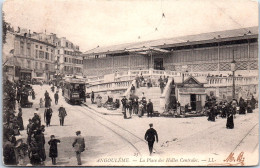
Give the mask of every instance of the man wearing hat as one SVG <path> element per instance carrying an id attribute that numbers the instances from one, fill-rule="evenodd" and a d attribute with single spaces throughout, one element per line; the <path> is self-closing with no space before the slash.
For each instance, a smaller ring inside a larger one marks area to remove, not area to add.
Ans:
<path id="1" fill-rule="evenodd" d="M 153 145 L 156 137 L 157 144 L 158 142 L 158 135 L 155 129 L 153 129 L 153 124 L 151 123 L 149 124 L 150 128 L 146 131 L 145 135 L 144 139 L 145 137 L 145 139 L 148 143 L 148 144 L 150 155 L 151 157 L 153 150 Z"/>
<path id="2" fill-rule="evenodd" d="M 60 122 L 60 126 L 63 126 L 64 124 L 65 115 L 66 117 L 67 115 L 65 108 L 64 108 L 62 104 L 61 107 L 58 109 L 59 113 Z"/>
<path id="3" fill-rule="evenodd" d="M 78 164 L 79 165 L 83 164 L 81 162 L 81 151 L 82 153 L 85 149 L 85 143 L 84 139 L 81 135 L 81 131 L 77 131 L 76 134 L 77 136 L 74 141 L 72 145 L 73 146 L 76 153 L 76 156 Z"/>

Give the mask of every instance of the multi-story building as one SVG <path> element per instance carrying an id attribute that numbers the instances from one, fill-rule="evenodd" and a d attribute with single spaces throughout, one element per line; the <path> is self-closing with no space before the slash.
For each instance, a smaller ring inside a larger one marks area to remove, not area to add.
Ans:
<path id="1" fill-rule="evenodd" d="M 54 56 L 55 50 L 55 45 L 44 39 L 41 39 L 39 34 L 35 33 L 31 34 L 30 30 L 23 29 L 17 28 L 19 29 L 15 32 L 8 31 L 7 36 L 7 42 L 4 46 L 10 46 L 8 50 L 12 51 L 7 57 L 12 60 L 12 64 L 14 65 L 15 69 L 14 77 L 25 80 L 29 80 L 35 77 L 43 77 L 47 81 L 51 79 L 51 76 L 55 74 L 54 64 L 55 54 Z"/>
<path id="2" fill-rule="evenodd" d="M 55 42 L 56 48 L 55 55 L 56 53 L 56 61 L 57 59 L 56 65 L 57 73 L 64 74 L 78 75 L 82 75 L 83 69 L 83 57 L 82 59 L 81 53 L 79 49 L 79 46 L 75 45 L 64 37 L 60 38 L 56 38 Z"/>
<path id="3" fill-rule="evenodd" d="M 83 60 L 80 54 L 79 47 L 64 38 L 58 38 L 55 34 L 51 33 L 51 34 L 31 32 L 24 29 L 17 28 L 19 29 L 16 31 L 8 31 L 7 34 L 6 43 L 3 47 L 3 61 L 9 69 L 7 73 L 11 75 L 16 77 L 16 79 L 29 80 L 35 77 L 41 77 L 48 81 L 53 79 L 54 75 L 60 73 L 64 75 L 71 74 L 78 75 L 82 75 L 83 64 Z"/>

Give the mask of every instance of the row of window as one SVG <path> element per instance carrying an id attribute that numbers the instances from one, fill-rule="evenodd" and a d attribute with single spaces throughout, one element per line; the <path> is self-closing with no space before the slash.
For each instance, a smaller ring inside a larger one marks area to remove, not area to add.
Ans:
<path id="1" fill-rule="evenodd" d="M 64 50 L 64 54 L 69 55 L 75 56 L 79 55 L 79 53 L 70 51 Z M 59 55 L 59 50 L 58 53 Z"/>
<path id="2" fill-rule="evenodd" d="M 64 66 L 64 71 L 72 73 L 81 73 L 82 72 L 82 68 L 69 66 Z"/>
<path id="3" fill-rule="evenodd" d="M 77 64 L 83 64 L 83 60 L 81 60 L 73 58 L 64 57 L 64 62 L 72 63 Z"/>
<path id="4" fill-rule="evenodd" d="M 41 46 L 35 45 L 35 49 L 36 47 L 38 50 L 38 46 L 41 50 L 42 49 L 44 48 Z M 46 46 L 46 51 L 49 51 L 49 48 L 47 47 Z M 52 49 L 50 49 L 50 50 L 53 54 L 54 50 Z"/>
<path id="5" fill-rule="evenodd" d="M 42 70 L 52 70 L 53 72 L 54 68 L 54 65 L 50 64 L 46 64 L 39 62 L 41 63 L 35 62 L 35 69 L 39 70 L 37 69 Z"/>
<path id="6" fill-rule="evenodd" d="M 38 50 L 35 50 L 35 58 L 46 59 L 47 60 L 54 61 L 54 57 L 52 52 L 50 55 L 50 53 Z"/>

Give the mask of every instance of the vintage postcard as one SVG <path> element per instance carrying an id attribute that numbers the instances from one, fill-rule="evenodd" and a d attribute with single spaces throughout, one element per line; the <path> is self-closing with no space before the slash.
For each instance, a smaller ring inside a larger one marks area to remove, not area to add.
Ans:
<path id="1" fill-rule="evenodd" d="M 259 94 L 258 83 L 259 79 L 258 48 L 258 1 L 248 0 L 133 0 L 6 0 L 3 4 L 2 12 L 3 30 L 2 60 L 3 106 L 2 164 L 8 166 L 179 166 L 254 166 L 259 164 L 259 113 L 258 102 Z"/>

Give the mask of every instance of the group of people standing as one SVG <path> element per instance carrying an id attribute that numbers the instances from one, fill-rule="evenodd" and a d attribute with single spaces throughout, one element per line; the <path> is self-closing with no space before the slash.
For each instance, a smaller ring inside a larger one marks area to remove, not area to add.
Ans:
<path id="1" fill-rule="evenodd" d="M 217 104 L 216 99 L 209 99 L 206 104 L 207 104 L 207 108 L 209 109 L 208 116 L 208 121 L 215 121 L 218 115 L 219 116 L 222 118 L 227 118 L 226 128 L 229 129 L 233 129 L 234 127 L 234 120 L 233 122 L 234 117 L 237 113 L 240 114 L 252 113 L 255 108 L 256 102 L 257 102 L 254 97 L 253 95 L 251 99 L 246 101 L 241 97 L 238 103 L 236 99 L 234 99 L 230 102 L 224 101 L 222 101 L 218 103 Z"/>
<path id="2" fill-rule="evenodd" d="M 140 117 L 141 117 L 146 113 L 147 113 L 147 117 L 152 117 L 153 115 L 153 102 L 152 104 L 151 99 L 147 100 L 149 101 L 147 102 L 145 97 L 141 97 L 143 98 L 139 101 L 138 102 L 138 98 L 132 98 L 131 95 L 129 99 L 127 99 L 125 95 L 121 101 L 122 105 L 122 111 L 124 118 L 124 119 L 128 119 L 132 117 L 133 114 L 138 115 Z"/>

